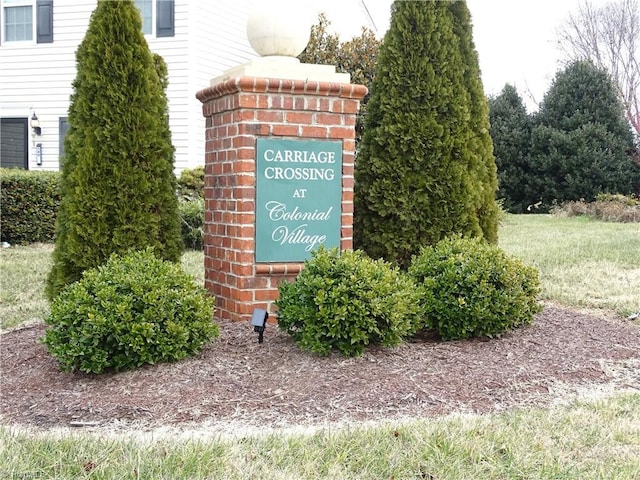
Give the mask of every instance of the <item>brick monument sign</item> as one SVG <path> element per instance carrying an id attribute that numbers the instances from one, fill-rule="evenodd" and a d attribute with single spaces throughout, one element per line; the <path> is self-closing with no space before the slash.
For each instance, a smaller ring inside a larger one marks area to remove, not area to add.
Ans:
<path id="1" fill-rule="evenodd" d="M 313 251 L 321 246 L 352 249 L 355 124 L 360 102 L 367 91 L 366 86 L 349 84 L 349 74 L 336 73 L 333 66 L 302 64 L 285 49 L 270 40 L 267 50 L 254 39 L 251 44 L 263 57 L 230 70 L 211 82 L 211 86 L 198 92 L 206 122 L 205 173 L 205 231 L 204 236 L 205 288 L 216 298 L 216 315 L 218 319 L 249 320 L 254 309 L 260 308 L 274 314 L 272 302 L 277 299 L 279 282 L 293 280 Z M 294 50 L 303 51 L 311 29 L 305 24 L 306 35 Z M 262 29 L 268 21 L 262 11 L 256 17 Z M 282 25 L 275 24 L 269 34 L 283 31 Z M 290 48 L 291 38 L 284 43 Z"/>

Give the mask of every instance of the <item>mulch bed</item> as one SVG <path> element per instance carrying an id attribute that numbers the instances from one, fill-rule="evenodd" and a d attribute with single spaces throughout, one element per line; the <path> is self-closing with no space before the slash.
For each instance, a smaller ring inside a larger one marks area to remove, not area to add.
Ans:
<path id="1" fill-rule="evenodd" d="M 221 335 L 198 356 L 178 363 L 147 366 L 134 371 L 98 375 L 60 372 L 56 361 L 37 340 L 43 336 L 44 326 L 40 324 L 0 334 L 0 424 L 46 428 L 77 425 L 132 426 L 138 428 L 214 426 L 230 422 L 259 427 L 318 425 L 333 422 L 378 420 L 418 416 L 437 416 L 455 412 L 488 413 L 525 405 L 547 405 L 571 393 L 608 388 L 640 391 L 640 326 L 627 320 L 601 317 L 548 305 L 536 318 L 534 324 L 495 339 L 442 342 L 428 338 L 415 340 L 393 349 L 371 348 L 360 358 L 347 358 L 337 354 L 320 357 L 301 351 L 286 334 L 269 324 L 262 345 L 248 323 L 221 323 Z"/>

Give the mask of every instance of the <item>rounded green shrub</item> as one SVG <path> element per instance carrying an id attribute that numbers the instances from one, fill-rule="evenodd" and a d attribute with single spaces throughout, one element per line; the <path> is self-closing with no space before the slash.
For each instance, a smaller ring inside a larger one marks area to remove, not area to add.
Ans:
<path id="1" fill-rule="evenodd" d="M 171 362 L 198 353 L 203 346 L 218 335 L 218 327 L 213 321 L 213 300 L 176 264 L 156 258 L 151 248 L 141 251 L 132 251 L 123 256 L 112 255 L 105 265 L 84 271 L 81 280 L 67 286 L 52 303 L 50 316 L 45 320 L 48 326 L 43 340 L 49 351 L 59 362 L 62 370 L 100 373 L 106 370 L 123 370 L 164 361 Z"/>
<path id="2" fill-rule="evenodd" d="M 362 251 L 345 251 L 340 253 L 337 248 L 328 250 L 322 247 L 313 253 L 311 259 L 306 261 L 303 269 L 294 282 L 283 282 L 279 287 L 279 297 L 276 302 L 279 328 L 290 334 L 302 349 L 325 355 L 335 348 L 345 355 L 354 356 L 361 355 L 368 344 L 391 346 L 401 343 L 405 336 L 414 333 L 411 329 L 416 323 L 419 310 L 419 294 L 411 279 L 384 261 L 369 259 Z"/>
<path id="3" fill-rule="evenodd" d="M 480 239 L 452 237 L 441 241 L 434 246 L 422 249 L 420 254 L 413 259 L 408 272 L 420 287 L 422 295 L 421 304 L 423 310 L 422 325 L 417 326 L 429 330 L 434 330 L 444 340 L 486 336 L 494 337 L 514 328 L 531 323 L 534 315 L 542 309 L 537 300 L 540 290 L 537 270 L 504 253 L 501 249 Z"/>

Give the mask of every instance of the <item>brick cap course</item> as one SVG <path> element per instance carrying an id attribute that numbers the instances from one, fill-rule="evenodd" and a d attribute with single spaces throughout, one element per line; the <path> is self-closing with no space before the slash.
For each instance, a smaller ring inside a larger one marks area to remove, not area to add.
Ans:
<path id="1" fill-rule="evenodd" d="M 256 275 L 296 275 L 301 272 L 303 267 L 303 263 L 289 263 L 285 264 L 256 264 L 255 269 Z"/>
<path id="2" fill-rule="evenodd" d="M 306 80 L 297 80 L 256 77 L 234 77 L 220 83 L 197 92 L 196 97 L 204 103 L 232 94 L 245 92 L 252 93 L 282 93 L 302 95 L 327 96 L 360 100 L 367 94 L 368 90 L 364 85 Z"/>

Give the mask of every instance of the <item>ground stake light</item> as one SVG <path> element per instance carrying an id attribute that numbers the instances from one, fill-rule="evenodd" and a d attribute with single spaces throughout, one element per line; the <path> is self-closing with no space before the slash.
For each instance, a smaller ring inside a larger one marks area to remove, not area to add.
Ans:
<path id="1" fill-rule="evenodd" d="M 268 318 L 268 312 L 263 309 L 254 309 L 251 323 L 254 327 L 254 332 L 257 332 L 259 334 L 258 339 L 258 343 L 263 343 L 264 336 L 264 332 L 266 327 L 266 323 Z"/>

